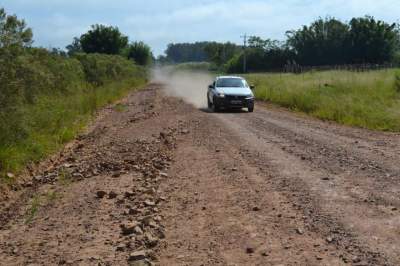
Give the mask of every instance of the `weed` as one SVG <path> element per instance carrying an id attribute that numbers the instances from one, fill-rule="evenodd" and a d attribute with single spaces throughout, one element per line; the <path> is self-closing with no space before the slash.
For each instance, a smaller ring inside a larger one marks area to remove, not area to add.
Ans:
<path id="1" fill-rule="evenodd" d="M 25 214 L 25 223 L 27 224 L 31 223 L 39 210 L 39 209 L 52 203 L 59 198 L 60 198 L 60 195 L 55 191 L 51 190 L 41 195 L 39 194 L 34 195 L 31 200 L 28 208 Z"/>
<path id="2" fill-rule="evenodd" d="M 72 182 L 72 177 L 71 173 L 64 169 L 61 169 L 59 173 L 58 180 L 59 184 L 63 185 L 64 186 L 69 186 Z"/>
<path id="3" fill-rule="evenodd" d="M 127 110 L 127 106 L 123 104 L 119 103 L 114 106 L 114 110 L 118 112 L 125 112 Z"/>
<path id="4" fill-rule="evenodd" d="M 35 195 L 32 199 L 30 203 L 30 205 L 27 211 L 26 212 L 26 216 L 25 223 L 27 224 L 31 223 L 33 219 L 37 213 L 39 209 L 41 204 L 40 197 L 39 195 Z"/>
<path id="5" fill-rule="evenodd" d="M 46 200 L 47 204 L 53 203 L 53 202 L 59 198 L 60 198 L 60 195 L 55 191 L 48 191 L 45 195 Z"/>

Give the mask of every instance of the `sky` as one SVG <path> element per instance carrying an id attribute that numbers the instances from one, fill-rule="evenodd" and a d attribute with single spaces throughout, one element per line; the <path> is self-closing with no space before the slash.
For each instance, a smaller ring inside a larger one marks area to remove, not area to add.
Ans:
<path id="1" fill-rule="evenodd" d="M 71 42 L 74 36 L 79 36 L 87 31 L 95 23 L 116 26 L 132 41 L 143 41 L 151 46 L 155 55 L 163 54 L 168 43 L 204 41 L 228 41 L 240 43 L 242 34 L 255 35 L 265 38 L 284 40 L 286 31 L 300 28 L 303 25 L 307 25 L 319 17 L 331 16 L 346 21 L 352 18 L 367 15 L 389 22 L 399 22 L 400 16 L 400 0 L 248 0 L 111 0 L 0 0 L 0 7 L 5 7 L 7 14 L 16 14 L 19 18 L 23 18 L 33 30 L 34 34 L 35 45 L 50 48 L 63 48 Z"/>

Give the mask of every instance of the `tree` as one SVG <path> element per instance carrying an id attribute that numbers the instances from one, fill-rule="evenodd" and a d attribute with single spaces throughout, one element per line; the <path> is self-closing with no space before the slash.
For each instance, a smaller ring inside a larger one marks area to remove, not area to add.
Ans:
<path id="1" fill-rule="evenodd" d="M 67 57 L 67 53 L 63 50 L 59 48 L 50 48 L 52 49 L 48 49 L 48 51 L 50 54 L 62 57 Z"/>
<path id="2" fill-rule="evenodd" d="M 172 43 L 168 44 L 168 46 L 165 52 L 168 60 L 176 63 L 191 62 L 203 62 L 207 60 L 207 55 L 204 49 L 208 44 L 208 42 L 198 42 L 194 43 L 175 43 L 177 44 Z"/>
<path id="3" fill-rule="evenodd" d="M 70 45 L 66 46 L 67 51 L 69 56 L 73 56 L 75 54 L 83 51 L 82 48 L 79 38 L 75 37 Z"/>
<path id="4" fill-rule="evenodd" d="M 171 63 L 171 61 L 166 57 L 168 56 L 163 55 L 159 55 L 156 60 L 156 63 L 162 65 L 163 65 Z"/>
<path id="5" fill-rule="evenodd" d="M 230 42 L 223 43 L 211 42 L 204 49 L 207 55 L 209 60 L 214 63 L 218 66 L 222 66 L 242 50 L 242 47 Z"/>
<path id="6" fill-rule="evenodd" d="M 151 50 L 149 46 L 142 42 L 135 42 L 131 44 L 130 44 L 127 49 L 127 56 L 129 59 L 133 59 L 137 64 L 142 65 L 149 65 L 152 61 L 153 56 Z"/>
<path id="7" fill-rule="evenodd" d="M 286 32 L 288 37 L 287 44 L 292 48 L 296 55 L 298 63 L 305 65 L 320 65 L 343 64 L 347 62 L 346 46 L 349 33 L 349 26 L 334 18 L 321 19 L 321 18 L 312 23 L 310 26 L 304 26 L 300 30 L 290 31 Z"/>
<path id="8" fill-rule="evenodd" d="M 256 36 L 249 37 L 249 45 L 246 51 L 247 70 L 252 71 L 271 71 L 282 70 L 287 62 L 293 58 L 293 52 L 283 43 L 273 40 L 267 39 L 265 40 L 261 38 Z M 230 59 L 225 66 L 225 70 L 230 73 L 239 73 L 243 71 L 243 52 L 239 54 L 237 54 Z"/>
<path id="9" fill-rule="evenodd" d="M 20 73 L 21 67 L 20 59 L 24 52 L 32 43 L 32 30 L 27 27 L 24 20 L 20 20 L 14 15 L 7 15 L 4 9 L 0 8 L 0 13 L 0 144 L 13 141 L 24 134 L 23 125 L 21 118 L 23 109 L 19 108 L 23 99 L 23 88 L 21 85 Z"/>
<path id="10" fill-rule="evenodd" d="M 264 50 L 274 49 L 273 48 L 279 47 L 280 43 L 279 42 L 275 40 L 265 39 L 265 40 L 260 37 L 256 36 L 250 36 L 248 40 L 248 47 L 251 48 L 256 48 Z"/>
<path id="11" fill-rule="evenodd" d="M 349 51 L 351 63 L 382 63 L 390 61 L 393 59 L 398 48 L 399 40 L 399 33 L 396 24 L 389 24 L 382 21 L 376 20 L 373 17 L 367 16 L 363 18 L 353 18 L 350 22 Z"/>
<path id="12" fill-rule="evenodd" d="M 292 48 L 296 55 L 296 61 L 303 65 L 326 65 L 343 64 L 366 63 L 373 63 L 380 64 L 386 62 L 393 61 L 399 48 L 399 32 L 397 24 L 389 24 L 382 21 L 376 20 L 373 17 L 368 16 L 361 18 L 354 18 L 348 23 L 344 23 L 334 18 L 318 19 L 309 26 L 304 26 L 299 30 L 287 32 L 288 39 L 287 43 Z"/>
<path id="13" fill-rule="evenodd" d="M 91 30 L 84 34 L 80 38 L 80 44 L 84 52 L 89 53 L 119 54 L 121 53 L 123 49 L 127 46 L 128 42 L 128 38 L 121 33 L 117 27 L 108 26 L 96 24 L 97 25 L 92 25 Z"/>
<path id="14" fill-rule="evenodd" d="M 11 47 L 9 46 L 23 47 L 27 47 L 31 45 L 33 41 L 32 40 L 33 35 L 31 29 L 27 28 L 26 24 L 24 20 L 20 20 L 14 15 L 7 15 L 3 7 L 0 10 L 0 48 Z"/>

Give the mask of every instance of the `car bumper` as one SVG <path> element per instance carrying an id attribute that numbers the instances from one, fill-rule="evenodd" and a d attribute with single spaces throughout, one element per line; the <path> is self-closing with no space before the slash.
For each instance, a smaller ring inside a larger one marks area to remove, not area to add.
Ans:
<path id="1" fill-rule="evenodd" d="M 249 108 L 254 107 L 254 98 L 244 98 L 236 97 L 238 98 L 232 97 L 226 97 L 222 98 L 215 98 L 215 102 L 219 107 L 228 108 Z"/>

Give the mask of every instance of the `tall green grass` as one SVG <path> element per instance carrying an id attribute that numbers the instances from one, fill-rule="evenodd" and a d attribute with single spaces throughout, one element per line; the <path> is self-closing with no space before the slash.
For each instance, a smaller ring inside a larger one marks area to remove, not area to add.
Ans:
<path id="1" fill-rule="evenodd" d="M 24 138 L 11 144 L 0 147 L 0 159 L 3 169 L 3 173 L 18 171 L 28 163 L 39 161 L 48 155 L 55 152 L 67 142 L 73 139 L 76 135 L 87 123 L 96 110 L 122 97 L 134 88 L 144 85 L 144 80 L 132 79 L 127 79 L 122 81 L 111 82 L 101 87 L 95 88 L 89 86 L 74 94 L 66 96 L 64 95 L 46 95 L 39 97 L 34 105 L 29 105 L 24 107 L 23 114 L 25 124 L 24 126 L 27 136 Z"/>
<path id="2" fill-rule="evenodd" d="M 33 49 L 27 51 L 8 63 L 8 68 L 5 72 L 0 71 L 0 80 L 3 81 L 0 90 L 2 94 L 0 110 L 0 175 L 3 181 L 10 182 L 15 180 L 7 180 L 6 173 L 10 172 L 15 173 L 24 168 L 27 164 L 39 161 L 50 154 L 56 151 L 64 144 L 75 137 L 78 132 L 84 127 L 96 110 L 124 96 L 130 91 L 143 85 L 147 82 L 147 71 L 130 61 L 118 56 L 94 54 L 81 54 L 74 58 L 65 58 L 51 54 L 44 50 Z M 7 64 L 6 60 L 0 55 L 0 60 Z"/>
<path id="3" fill-rule="evenodd" d="M 342 124 L 377 130 L 390 131 L 400 131 L 400 71 L 394 70 L 386 70 L 363 72 L 339 71 L 328 71 L 310 72 L 302 74 L 249 74 L 245 77 L 256 86 L 255 94 L 257 99 L 268 101 L 296 111 L 300 111 L 321 119 L 335 121 Z"/>

